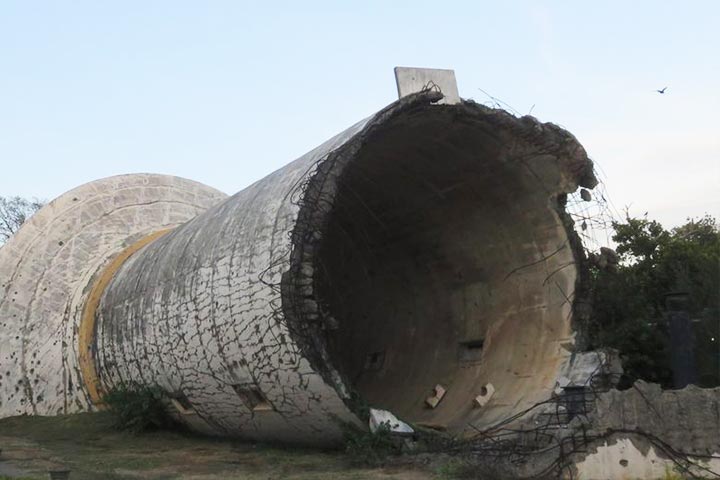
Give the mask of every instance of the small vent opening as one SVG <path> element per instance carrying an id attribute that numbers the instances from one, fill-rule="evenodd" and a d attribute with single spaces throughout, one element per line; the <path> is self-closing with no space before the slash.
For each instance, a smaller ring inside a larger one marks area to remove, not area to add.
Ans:
<path id="1" fill-rule="evenodd" d="M 178 412 L 184 415 L 195 414 L 195 410 L 187 397 L 184 393 L 178 391 L 169 395 L 172 404 Z"/>
<path id="2" fill-rule="evenodd" d="M 241 385 L 232 385 L 233 389 L 247 407 L 254 412 L 270 411 L 274 410 L 272 406 L 259 389 L 255 386 Z"/>
<path id="3" fill-rule="evenodd" d="M 484 339 L 475 339 L 459 343 L 458 354 L 459 362 L 463 364 L 476 364 L 481 362 L 483 350 Z"/>
<path id="4" fill-rule="evenodd" d="M 381 370 L 384 364 L 385 358 L 385 350 L 380 352 L 374 352 L 367 355 L 364 367 L 365 371 L 377 371 Z"/>

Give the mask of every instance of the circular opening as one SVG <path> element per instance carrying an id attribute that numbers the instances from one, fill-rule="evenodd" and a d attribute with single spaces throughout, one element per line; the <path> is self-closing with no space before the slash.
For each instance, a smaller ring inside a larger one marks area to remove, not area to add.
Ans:
<path id="1" fill-rule="evenodd" d="M 370 407 L 387 409 L 409 421 L 440 429 L 459 431 L 471 423 L 476 427 L 488 426 L 548 397 L 566 351 L 561 344 L 570 341 L 571 298 L 576 276 L 573 255 L 564 225 L 555 209 L 555 194 L 546 185 L 560 184 L 557 162 L 548 161 L 541 179 L 522 160 L 535 150 L 473 118 L 460 119 L 448 109 L 434 107 L 434 114 L 405 115 L 383 125 L 343 169 L 321 243 L 315 255 L 316 295 L 321 311 L 334 319 L 324 338 L 330 359 L 348 384 Z M 491 399 L 479 408 L 475 398 L 487 394 L 487 383 L 495 387 Z"/>

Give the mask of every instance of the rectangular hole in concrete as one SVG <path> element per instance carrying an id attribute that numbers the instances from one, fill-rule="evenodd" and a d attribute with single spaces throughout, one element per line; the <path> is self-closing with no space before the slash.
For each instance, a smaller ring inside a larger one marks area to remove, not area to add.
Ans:
<path id="1" fill-rule="evenodd" d="M 364 368 L 367 371 L 378 371 L 382 369 L 384 363 L 385 357 L 385 351 L 378 352 L 374 352 L 367 355 Z"/>
<path id="2" fill-rule="evenodd" d="M 484 339 L 475 339 L 473 340 L 465 341 L 459 343 L 458 358 L 461 363 L 474 364 L 481 362 L 484 342 Z"/>
<path id="3" fill-rule="evenodd" d="M 256 412 L 265 411 L 271 411 L 273 410 L 272 406 L 258 388 L 253 386 L 235 384 L 237 385 L 232 385 L 233 389 L 247 407 L 251 410 Z"/>
<path id="4" fill-rule="evenodd" d="M 567 421 L 569 421 L 576 416 L 581 415 L 587 415 L 586 392 L 586 388 L 583 386 L 566 386 L 563 390 L 563 394 L 561 400 L 561 405 L 564 406 L 567 413 Z"/>
<path id="5" fill-rule="evenodd" d="M 184 415 L 193 414 L 195 413 L 194 409 L 188 398 L 181 392 L 175 392 L 170 395 L 170 400 L 172 404 L 176 409 L 180 413 Z"/>

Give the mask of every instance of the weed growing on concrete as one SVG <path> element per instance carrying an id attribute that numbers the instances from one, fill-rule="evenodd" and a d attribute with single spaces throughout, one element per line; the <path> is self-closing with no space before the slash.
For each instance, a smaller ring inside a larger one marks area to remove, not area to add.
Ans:
<path id="1" fill-rule="evenodd" d="M 147 387 L 134 384 L 129 384 L 110 391 L 103 399 L 113 417 L 113 427 L 119 430 L 135 433 L 151 430 L 172 428 L 178 426 L 167 413 L 166 404 L 166 397 L 163 391 L 156 387 Z"/>

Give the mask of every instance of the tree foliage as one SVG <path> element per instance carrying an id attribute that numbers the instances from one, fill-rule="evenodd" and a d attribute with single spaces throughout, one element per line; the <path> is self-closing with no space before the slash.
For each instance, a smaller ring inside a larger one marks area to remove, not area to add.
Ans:
<path id="1" fill-rule="evenodd" d="M 30 200 L 19 197 L 4 197 L 0 196 L 0 245 L 6 242 L 20 227 L 29 218 L 37 211 L 44 206 L 45 202 L 37 199 Z"/>
<path id="2" fill-rule="evenodd" d="M 688 311 L 695 327 L 696 358 L 701 384 L 707 386 L 720 384 L 720 236 L 716 219 L 707 215 L 699 219 L 689 219 L 686 224 L 668 231 L 659 222 L 643 218 L 627 217 L 624 222 L 614 222 L 616 249 L 620 262 L 615 268 L 600 268 L 596 265 L 591 267 L 593 314 L 590 335 L 593 348 L 608 346 L 620 350 L 626 374 L 625 384 L 637 378 L 660 383 L 665 386 L 671 386 L 670 347 L 665 308 L 666 295 L 679 292 L 688 293 Z"/>

